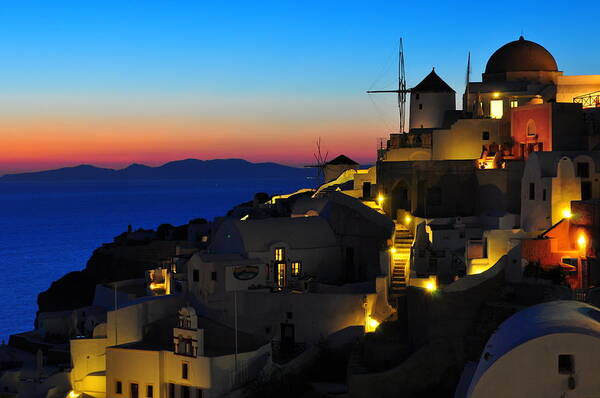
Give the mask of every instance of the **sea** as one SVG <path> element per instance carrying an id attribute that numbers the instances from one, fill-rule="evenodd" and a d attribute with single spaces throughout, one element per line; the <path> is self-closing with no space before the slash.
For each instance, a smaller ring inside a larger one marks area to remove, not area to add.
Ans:
<path id="1" fill-rule="evenodd" d="M 272 195 L 293 192 L 300 188 L 313 187 L 314 181 L 299 177 L 291 179 L 182 180 L 31 182 L 0 182 L 0 339 L 7 342 L 11 334 L 32 330 L 37 309 L 37 295 L 48 288 L 52 282 L 66 273 L 84 268 L 94 249 L 103 243 L 110 242 L 130 225 L 134 228 L 154 228 L 163 223 L 180 225 L 199 217 L 210 219 L 224 214 L 235 205 L 251 200 L 256 192 L 266 192 Z"/>

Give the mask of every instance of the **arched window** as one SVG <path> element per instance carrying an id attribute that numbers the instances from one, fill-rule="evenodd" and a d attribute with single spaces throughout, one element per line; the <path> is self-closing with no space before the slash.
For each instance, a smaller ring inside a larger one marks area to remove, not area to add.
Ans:
<path id="1" fill-rule="evenodd" d="M 526 130 L 527 131 L 527 135 L 530 136 L 536 135 L 536 125 L 534 120 L 530 119 L 529 121 L 528 119 Z"/>

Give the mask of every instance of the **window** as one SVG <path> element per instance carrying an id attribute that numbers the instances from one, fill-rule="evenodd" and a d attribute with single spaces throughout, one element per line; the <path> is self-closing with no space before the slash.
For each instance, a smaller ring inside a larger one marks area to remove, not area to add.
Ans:
<path id="1" fill-rule="evenodd" d="M 581 184 L 581 199 L 584 200 L 588 200 L 592 198 L 592 186 L 590 181 L 582 181 Z"/>
<path id="2" fill-rule="evenodd" d="M 217 281 L 217 272 L 215 271 L 213 272 L 211 272 L 211 280 L 213 281 Z"/>
<path id="3" fill-rule="evenodd" d="M 199 270 L 195 269 L 194 271 L 193 269 L 193 280 L 194 282 L 198 282 L 199 280 Z"/>
<path id="4" fill-rule="evenodd" d="M 546 201 L 546 189 L 543 189 L 542 194 L 542 200 L 545 201 Z"/>
<path id="5" fill-rule="evenodd" d="M 122 382 L 120 381 L 116 381 L 116 383 L 115 390 L 116 394 L 122 394 Z"/>
<path id="6" fill-rule="evenodd" d="M 291 312 L 286 312 L 286 317 L 289 321 L 290 320 L 293 318 L 293 313 Z"/>
<path id="7" fill-rule="evenodd" d="M 168 397 L 171 398 L 175 398 L 175 384 L 171 383 L 169 383 L 168 393 Z"/>
<path id="8" fill-rule="evenodd" d="M 418 107 L 419 110 L 422 110 L 423 108 L 423 104 L 419 104 Z"/>
<path id="9" fill-rule="evenodd" d="M 420 94 L 418 93 L 415 94 L 415 99 L 418 100 L 420 99 Z"/>
<path id="10" fill-rule="evenodd" d="M 530 183 L 529 186 L 529 200 L 535 200 L 535 185 L 534 183 Z"/>
<path id="11" fill-rule="evenodd" d="M 284 261 L 285 255 L 285 249 L 283 248 L 276 248 L 274 253 L 274 257 L 275 261 Z"/>
<path id="12" fill-rule="evenodd" d="M 138 398 L 138 392 L 139 392 L 137 383 L 130 383 L 130 398 Z"/>
<path id="13" fill-rule="evenodd" d="M 558 370 L 560 374 L 573 374 L 574 372 L 574 356 L 572 355 L 564 354 L 558 356 Z"/>
<path id="14" fill-rule="evenodd" d="M 201 389 L 197 389 L 197 398 L 203 398 L 203 390 Z"/>
<path id="15" fill-rule="evenodd" d="M 403 187 L 400 191 L 400 197 L 402 201 L 407 201 L 408 199 L 408 189 L 404 188 Z"/>
<path id="16" fill-rule="evenodd" d="M 301 271 L 301 263 L 299 262 L 292 262 L 291 265 L 291 276 L 296 277 L 300 275 Z"/>
<path id="17" fill-rule="evenodd" d="M 153 385 L 147 385 L 146 388 L 146 398 L 153 398 Z"/>
<path id="18" fill-rule="evenodd" d="M 528 136 L 535 136 L 536 134 L 536 125 L 534 120 L 533 119 L 529 119 L 527 123 L 526 130 Z"/>
<path id="19" fill-rule="evenodd" d="M 515 108 L 518 107 L 518 100 L 511 100 L 510 102 L 510 106 L 511 108 Z"/>
<path id="20" fill-rule="evenodd" d="M 184 362 L 183 364 L 182 362 L 182 379 L 188 379 L 188 364 Z"/>
<path id="21" fill-rule="evenodd" d="M 207 235 L 203 235 L 201 239 L 202 242 L 204 243 L 208 242 L 208 237 Z"/>
<path id="22" fill-rule="evenodd" d="M 285 273 L 286 269 L 286 264 L 284 263 L 277 263 L 276 266 L 275 280 L 278 287 L 281 288 L 285 287 L 286 283 L 286 277 Z"/>
<path id="23" fill-rule="evenodd" d="M 577 172 L 576 176 L 582 178 L 589 178 L 589 163 L 585 162 L 577 162 L 576 165 L 577 170 L 575 171 Z"/>
<path id="24" fill-rule="evenodd" d="M 490 117 L 494 119 L 501 119 L 503 116 L 503 100 L 491 100 L 490 103 Z"/>
<path id="25" fill-rule="evenodd" d="M 489 140 L 490 136 L 490 135 L 489 131 L 483 131 L 482 134 L 482 140 Z"/>

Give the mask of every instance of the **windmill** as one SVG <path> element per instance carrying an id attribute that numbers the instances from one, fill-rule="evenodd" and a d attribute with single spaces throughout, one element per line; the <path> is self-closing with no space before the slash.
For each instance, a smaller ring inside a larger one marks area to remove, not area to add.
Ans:
<path id="1" fill-rule="evenodd" d="M 328 150 L 323 156 L 321 149 L 321 137 L 318 137 L 316 144 L 316 152 L 312 155 L 315 159 L 315 164 L 303 166 L 308 167 L 315 168 L 317 171 L 317 182 L 319 186 L 324 180 L 324 169 L 327 163 L 328 159 Z"/>
<path id="2" fill-rule="evenodd" d="M 403 40 L 404 39 L 400 38 L 399 49 L 398 72 L 398 88 L 394 90 L 371 90 L 367 91 L 368 94 L 381 93 L 396 93 L 397 97 L 399 112 L 399 133 L 405 133 L 406 103 L 406 95 L 411 90 L 406 88 L 406 82 L 404 61 Z"/>

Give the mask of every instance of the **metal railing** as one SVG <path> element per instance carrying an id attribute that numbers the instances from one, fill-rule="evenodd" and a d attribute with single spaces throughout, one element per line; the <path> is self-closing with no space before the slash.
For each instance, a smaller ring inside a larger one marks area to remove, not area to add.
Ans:
<path id="1" fill-rule="evenodd" d="M 583 109 L 584 108 L 593 108 L 600 107 L 600 91 L 596 91 L 573 98 L 573 102 L 582 104 Z"/>

